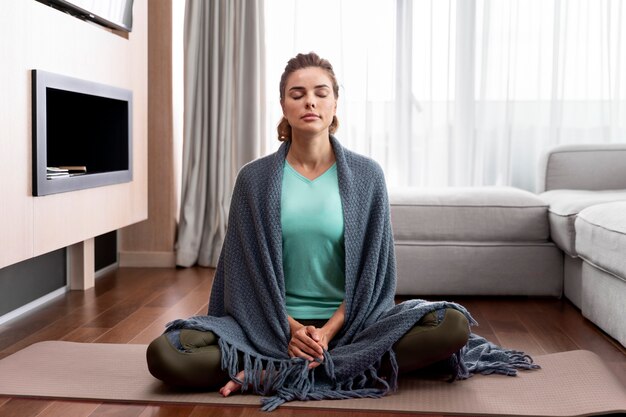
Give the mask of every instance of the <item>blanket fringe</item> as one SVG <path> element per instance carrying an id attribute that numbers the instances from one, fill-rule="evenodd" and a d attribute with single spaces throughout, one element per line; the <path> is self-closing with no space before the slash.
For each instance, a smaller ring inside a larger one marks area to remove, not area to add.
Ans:
<path id="1" fill-rule="evenodd" d="M 472 334 L 466 346 L 455 356 L 458 363 L 457 379 L 467 379 L 473 374 L 478 373 L 487 375 L 490 374 L 498 374 L 512 376 L 517 376 L 517 370 L 529 370 L 540 369 L 539 365 L 535 364 L 530 356 L 520 351 L 505 349 L 486 340 L 485 338 Z"/>
<path id="2" fill-rule="evenodd" d="M 399 367 L 397 360 L 396 354 L 393 350 L 389 350 L 389 358 L 391 366 L 391 371 L 390 380 L 391 384 L 389 389 L 394 392 L 398 390 Z"/>
<path id="3" fill-rule="evenodd" d="M 463 348 L 450 357 L 450 366 L 452 370 L 451 377 L 448 382 L 453 382 L 456 380 L 461 380 L 469 378 L 470 374 L 468 369 L 465 363 L 462 358 Z"/>
<path id="4" fill-rule="evenodd" d="M 272 411 L 286 402 L 297 400 L 346 399 L 353 398 L 379 398 L 391 391 L 397 391 L 399 370 L 396 356 L 392 349 L 388 353 L 388 359 L 391 366 L 391 372 L 387 379 L 379 375 L 380 362 L 370 366 L 363 372 L 341 383 L 336 380 L 334 363 L 331 355 L 325 350 L 322 367 L 330 385 L 315 386 L 315 371 L 310 369 L 306 360 L 299 358 L 284 359 L 280 360 L 260 357 L 244 352 L 220 338 L 218 342 L 222 353 L 222 368 L 228 372 L 232 380 L 241 384 L 244 392 L 248 390 L 264 396 L 261 400 L 262 411 Z M 540 368 L 529 355 L 519 351 L 504 349 L 479 336 L 471 334 L 468 344 L 450 358 L 449 362 L 452 372 L 451 380 L 466 379 L 477 373 L 515 376 L 520 369 L 527 370 Z M 236 376 L 239 371 L 239 359 L 241 355 L 243 360 L 244 377 L 242 381 Z M 379 385 L 377 389 L 370 385 Z"/>
<path id="5" fill-rule="evenodd" d="M 221 367 L 226 370 L 232 380 L 240 384 L 242 392 L 250 391 L 265 396 L 261 399 L 262 411 L 272 411 L 286 402 L 294 400 L 311 400 L 361 398 L 380 398 L 390 391 L 397 389 L 397 378 L 398 368 L 395 353 L 389 351 L 392 373 L 388 381 L 380 376 L 376 366 L 370 366 L 363 372 L 347 381 L 343 385 L 337 384 L 334 369 L 334 365 L 331 355 L 324 351 L 324 361 L 320 368 L 331 383 L 327 386 L 316 386 L 315 379 L 315 371 L 310 369 L 306 360 L 298 358 L 278 360 L 255 356 L 246 352 L 242 352 L 235 346 L 219 338 L 218 343 L 222 353 Z M 237 373 L 244 370 L 244 379 L 238 379 Z M 370 387 L 377 383 L 381 388 Z M 239 369 L 242 364 L 244 369 Z"/>
<path id="6" fill-rule="evenodd" d="M 374 388 L 365 388 L 357 390 L 334 390 L 326 389 L 313 391 L 304 396 L 290 388 L 280 389 L 274 396 L 261 398 L 262 411 L 272 411 L 286 402 L 296 400 L 326 400 L 361 398 L 380 398 L 386 394 L 385 390 Z"/>
<path id="7" fill-rule="evenodd" d="M 498 374 L 512 376 L 517 376 L 517 370 L 527 370 L 540 369 L 539 365 L 533 363 L 532 358 L 522 352 L 512 351 L 504 351 L 508 356 L 508 360 L 504 361 L 487 362 L 479 361 L 474 365 L 467 367 L 470 374 L 474 373 L 487 374 Z"/>
<path id="8" fill-rule="evenodd" d="M 310 371 L 306 363 L 302 373 L 291 383 L 277 388 L 273 396 L 262 398 L 261 402 L 263 411 L 272 411 L 286 402 L 294 400 L 313 400 L 336 399 L 367 398 L 379 398 L 391 391 L 397 390 L 398 368 L 397 360 L 394 352 L 389 350 L 389 357 L 392 371 L 388 381 L 378 374 L 379 363 L 369 367 L 362 373 L 346 381 L 342 384 L 336 383 L 336 378 L 334 372 L 334 364 L 328 352 L 324 352 L 324 363 L 323 367 L 332 384 L 333 388 L 315 389 L 315 372 Z M 380 384 L 383 388 L 375 388 L 366 386 L 373 383 Z"/>

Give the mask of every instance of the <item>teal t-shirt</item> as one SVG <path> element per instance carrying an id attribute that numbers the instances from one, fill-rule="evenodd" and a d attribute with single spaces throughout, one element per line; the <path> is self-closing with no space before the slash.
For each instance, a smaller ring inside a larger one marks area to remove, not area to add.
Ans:
<path id="1" fill-rule="evenodd" d="M 345 261 L 343 213 L 339 191 L 336 164 L 314 180 L 310 180 L 300 174 L 285 161 L 282 184 L 281 203 L 281 215 L 283 259 L 283 267 L 285 282 L 287 311 L 290 316 L 299 319 L 329 319 L 343 301 L 345 293 L 345 282 L 344 267 Z"/>

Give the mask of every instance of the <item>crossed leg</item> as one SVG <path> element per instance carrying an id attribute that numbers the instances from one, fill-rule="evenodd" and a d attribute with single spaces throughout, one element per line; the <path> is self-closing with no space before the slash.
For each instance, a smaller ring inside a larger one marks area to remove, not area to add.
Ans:
<path id="1" fill-rule="evenodd" d="M 221 369 L 221 354 L 215 333 L 192 330 L 181 330 L 178 336 L 181 349 L 177 348 L 166 334 L 154 340 L 149 346 L 147 352 L 148 367 L 152 375 L 170 385 L 190 388 L 219 390 L 220 394 L 227 396 L 240 389 L 241 385 L 230 379 L 227 372 Z M 466 317 L 455 309 L 446 309 L 442 320 L 437 319 L 437 313 L 430 313 L 421 320 L 394 345 L 400 373 L 405 373 L 413 371 L 448 358 L 466 344 L 469 336 L 469 326 Z M 236 375 L 241 381 L 244 376 L 243 370 Z"/>

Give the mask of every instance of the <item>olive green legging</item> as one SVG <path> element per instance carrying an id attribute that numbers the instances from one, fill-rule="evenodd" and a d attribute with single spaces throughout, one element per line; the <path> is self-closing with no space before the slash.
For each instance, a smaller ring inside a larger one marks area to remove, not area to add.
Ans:
<path id="1" fill-rule="evenodd" d="M 179 335 L 181 344 L 186 351 L 181 351 L 172 345 L 165 334 L 151 342 L 147 350 L 148 367 L 152 375 L 169 385 L 189 388 L 216 389 L 224 385 L 229 379 L 227 372 L 221 369 L 221 355 L 215 333 L 192 330 L 181 330 Z M 453 309 L 447 309 L 440 323 L 435 313 L 428 314 L 401 338 L 394 346 L 400 372 L 404 373 L 413 371 L 448 358 L 468 342 L 469 330 L 468 321 L 463 314 Z M 311 324 L 320 327 L 325 322 L 300 320 L 304 324 Z"/>

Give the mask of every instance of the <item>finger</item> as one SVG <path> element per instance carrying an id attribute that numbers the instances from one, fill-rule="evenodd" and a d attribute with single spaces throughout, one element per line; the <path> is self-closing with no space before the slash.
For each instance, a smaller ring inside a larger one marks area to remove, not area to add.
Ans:
<path id="1" fill-rule="evenodd" d="M 308 332 L 297 334 L 296 333 L 296 337 L 292 338 L 292 342 L 298 341 L 298 346 L 301 350 L 305 351 L 314 356 L 321 356 L 323 353 L 323 349 L 321 345 L 315 340 L 312 337 Z"/>
<path id="2" fill-rule="evenodd" d="M 289 353 L 291 357 L 298 357 L 306 359 L 309 363 L 308 368 L 311 369 L 315 368 L 321 364 L 322 362 L 319 358 L 315 359 L 307 355 L 303 355 L 301 351 L 300 352 L 298 348 L 293 349 L 289 348 Z"/>
<path id="3" fill-rule="evenodd" d="M 296 346 L 292 346 L 290 349 L 293 354 L 294 358 L 295 357 L 303 358 L 309 361 L 313 361 L 314 359 L 313 357 L 304 352 Z"/>
<path id="4" fill-rule="evenodd" d="M 321 354 L 321 347 L 315 342 L 311 339 L 308 339 L 310 343 L 306 343 L 301 340 L 297 339 L 292 339 L 291 344 L 294 347 L 298 348 L 302 352 L 313 357 L 319 357 Z"/>
<path id="5" fill-rule="evenodd" d="M 315 342 L 319 342 L 321 338 L 319 334 L 319 330 L 313 326 L 308 326 L 307 329 L 307 331 L 310 336 Z"/>

